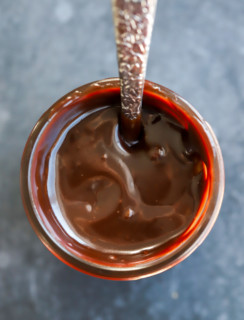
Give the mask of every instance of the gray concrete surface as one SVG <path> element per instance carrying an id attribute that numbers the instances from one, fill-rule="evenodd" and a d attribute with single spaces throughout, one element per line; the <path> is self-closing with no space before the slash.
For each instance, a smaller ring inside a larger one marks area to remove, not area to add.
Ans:
<path id="1" fill-rule="evenodd" d="M 58 98 L 70 90 L 89 81 L 117 75 L 114 38 L 109 0 L 44 0 L 40 1 L 22 0 L 0 0 L 0 320 L 23 320 L 90 320 L 132 319 L 173 320 L 243 320 L 244 312 L 244 130 L 244 0 L 185 0 L 159 1 L 148 67 L 147 78 L 173 89 L 192 103 L 214 128 L 222 148 L 226 170 L 226 189 L 224 203 L 217 223 L 205 242 L 190 258 L 166 273 L 150 278 L 134 282 L 111 282 L 86 276 L 66 266 L 49 253 L 34 234 L 25 216 L 19 193 L 19 167 L 22 151 L 29 132 L 40 115 Z"/>

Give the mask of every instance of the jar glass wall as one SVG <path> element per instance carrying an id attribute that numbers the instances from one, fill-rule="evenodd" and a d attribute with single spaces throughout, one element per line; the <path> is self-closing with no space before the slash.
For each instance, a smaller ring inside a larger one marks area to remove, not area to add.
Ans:
<path id="1" fill-rule="evenodd" d="M 78 106 L 81 110 L 88 100 L 101 105 L 106 105 L 106 101 L 118 99 L 120 92 L 118 78 L 111 78 L 90 83 L 76 89 L 64 96 L 43 114 L 34 127 L 29 137 L 24 150 L 21 166 L 21 192 L 26 213 L 31 224 L 40 239 L 53 254 L 65 263 L 74 268 L 85 273 L 103 278 L 117 280 L 131 280 L 150 276 L 169 269 L 190 255 L 204 240 L 213 226 L 220 210 L 224 192 L 224 166 L 220 148 L 216 138 L 210 126 L 192 106 L 177 94 L 163 86 L 146 81 L 144 91 L 144 100 L 152 99 L 165 101 L 169 107 L 168 111 L 176 115 L 178 114 L 190 120 L 199 136 L 203 142 L 208 156 L 208 164 L 207 168 L 209 177 L 208 188 L 200 207 L 192 222 L 185 232 L 178 238 L 177 242 L 173 242 L 156 254 L 147 259 L 131 263 L 116 263 L 115 261 L 107 262 L 103 255 L 94 255 L 88 250 L 78 245 L 71 245 L 69 239 L 57 220 L 47 198 L 45 205 L 41 207 L 38 202 L 41 192 L 35 183 L 34 179 L 38 158 L 37 152 L 39 144 L 47 139 L 53 139 L 56 133 L 50 134 L 53 125 L 58 121 L 63 125 L 67 125 L 70 116 L 69 112 Z"/>

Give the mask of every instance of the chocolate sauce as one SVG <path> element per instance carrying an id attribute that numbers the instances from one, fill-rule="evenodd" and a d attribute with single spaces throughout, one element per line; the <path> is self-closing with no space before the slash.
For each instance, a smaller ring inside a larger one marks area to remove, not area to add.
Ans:
<path id="1" fill-rule="evenodd" d="M 202 143 L 188 119 L 176 117 L 171 106 L 165 101 L 150 97 L 145 92 L 142 110 L 143 129 L 139 142 L 128 146 L 119 134 L 118 123 L 120 109 L 119 102 L 119 93 L 109 93 L 96 96 L 80 103 L 71 105 L 60 113 L 60 118 L 53 123 L 43 139 L 36 147 L 34 158 L 36 164 L 34 182 L 37 187 L 37 200 L 47 221 L 51 215 L 59 227 L 59 232 L 67 238 L 71 247 L 95 258 L 112 261 L 127 262 L 142 260 L 144 256 L 151 257 L 173 243 L 187 230 L 197 213 L 203 197 L 207 178 L 205 169 L 207 165 L 206 154 Z"/>

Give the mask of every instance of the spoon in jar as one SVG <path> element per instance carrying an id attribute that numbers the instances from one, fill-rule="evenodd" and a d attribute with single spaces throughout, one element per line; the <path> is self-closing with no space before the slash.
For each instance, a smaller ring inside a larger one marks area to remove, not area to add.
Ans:
<path id="1" fill-rule="evenodd" d="M 147 61 L 155 15 L 157 0 L 112 0 L 113 16 L 115 28 L 115 32 L 120 82 L 121 108 L 120 119 L 120 132 L 125 141 L 131 145 L 138 141 L 142 129 L 141 114 L 141 110 Z"/>

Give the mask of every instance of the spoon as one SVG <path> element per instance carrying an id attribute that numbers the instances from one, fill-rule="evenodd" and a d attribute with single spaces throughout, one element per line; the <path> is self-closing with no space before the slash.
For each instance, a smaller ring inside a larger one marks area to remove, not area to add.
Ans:
<path id="1" fill-rule="evenodd" d="M 113 17 L 114 21 L 118 63 L 120 82 L 121 108 L 120 119 L 120 132 L 125 141 L 132 144 L 138 141 L 142 129 L 141 114 L 141 110 L 148 54 L 150 45 L 152 30 L 154 22 L 157 0 L 112 0 Z"/>

